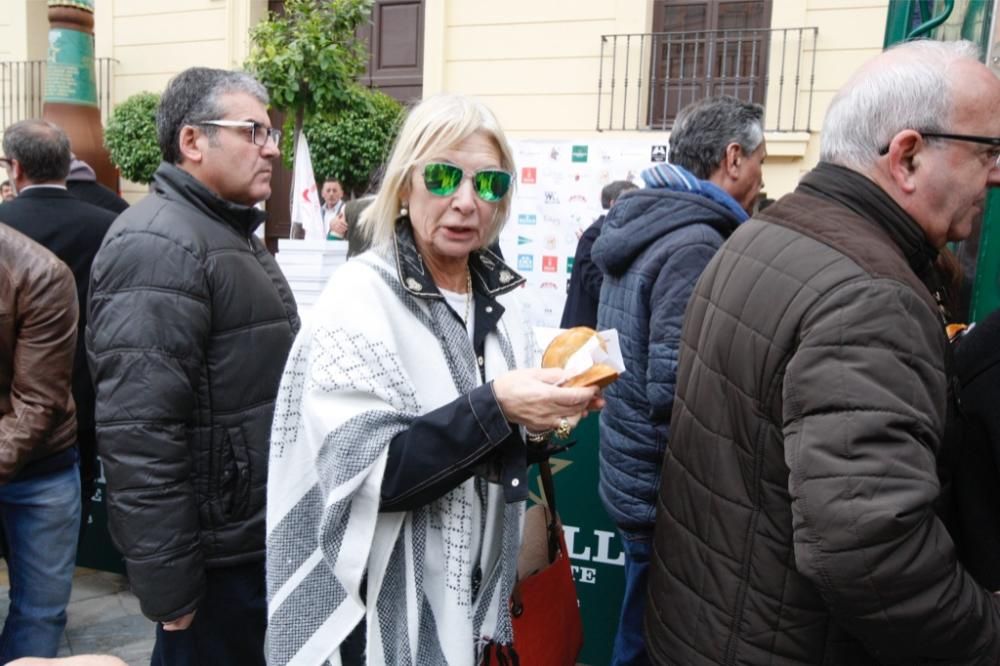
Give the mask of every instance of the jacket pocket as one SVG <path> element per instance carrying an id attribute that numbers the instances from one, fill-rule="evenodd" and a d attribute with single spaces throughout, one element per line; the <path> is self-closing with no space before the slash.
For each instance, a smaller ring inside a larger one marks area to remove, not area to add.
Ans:
<path id="1" fill-rule="evenodd" d="M 229 519 L 243 517 L 249 504 L 251 481 L 251 472 L 250 459 L 242 429 L 238 427 L 225 428 L 225 435 L 222 450 L 223 457 L 221 487 L 224 500 L 223 506 L 225 518 Z"/>

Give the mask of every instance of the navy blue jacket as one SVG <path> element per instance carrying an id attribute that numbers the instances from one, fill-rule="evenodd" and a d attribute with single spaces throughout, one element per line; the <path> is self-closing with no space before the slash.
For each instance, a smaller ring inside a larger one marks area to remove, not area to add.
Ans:
<path id="1" fill-rule="evenodd" d="M 565 305 L 560 325 L 561 329 L 582 326 L 596 328 L 599 297 L 603 279 L 602 271 L 593 263 L 591 255 L 593 244 L 600 235 L 605 217 L 603 214 L 583 232 L 578 242 Z"/>
<path id="2" fill-rule="evenodd" d="M 614 205 L 592 250 L 593 259 L 604 274 L 598 316 L 598 329 L 617 329 L 627 372 L 604 391 L 607 404 L 600 416 L 600 496 L 609 515 L 621 529 L 636 533 L 651 533 L 655 518 L 655 506 L 662 462 L 669 435 L 669 421 L 674 397 L 681 326 L 687 302 L 705 266 L 742 219 L 732 210 L 701 195 L 665 189 L 649 188 L 627 193 Z"/>

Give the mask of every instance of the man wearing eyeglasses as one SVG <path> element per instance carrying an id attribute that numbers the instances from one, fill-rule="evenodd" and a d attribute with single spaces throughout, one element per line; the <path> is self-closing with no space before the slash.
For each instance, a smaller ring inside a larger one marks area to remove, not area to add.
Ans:
<path id="1" fill-rule="evenodd" d="M 945 276 L 938 269 L 938 253 L 946 242 L 967 238 L 989 188 L 1000 183 L 996 146 L 1000 145 L 1000 81 L 979 60 L 970 42 L 914 42 L 895 47 L 863 66 L 832 99 L 823 126 L 819 164 L 788 194 L 736 230 L 699 279 L 684 320 L 670 443 L 661 474 L 645 624 L 648 651 L 654 664 L 1000 664 L 1000 598 L 978 584 L 959 562 L 952 539 L 936 510 L 949 490 L 938 469 L 952 454 L 945 436 L 955 385 L 945 328 L 950 318 Z"/>
<path id="2" fill-rule="evenodd" d="M 87 347 L 96 387 L 98 440 L 108 484 L 109 526 L 115 543 L 125 557 L 130 582 L 145 615 L 159 624 L 152 664 L 264 664 L 263 643 L 266 622 L 264 566 L 264 511 L 270 426 L 281 371 L 300 322 L 290 290 L 271 256 L 253 232 L 265 216 L 253 205 L 269 197 L 273 161 L 279 157 L 279 132 L 269 126 L 266 90 L 248 74 L 193 67 L 175 77 L 162 95 L 157 114 L 158 137 L 164 160 L 154 176 L 153 193 L 122 214 L 107 235 L 92 272 Z"/>

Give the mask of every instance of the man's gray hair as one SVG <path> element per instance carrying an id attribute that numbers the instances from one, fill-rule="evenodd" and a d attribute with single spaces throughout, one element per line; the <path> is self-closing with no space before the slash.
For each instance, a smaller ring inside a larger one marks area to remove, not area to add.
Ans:
<path id="1" fill-rule="evenodd" d="M 620 197 L 623 193 L 634 189 L 638 189 L 638 186 L 627 180 L 618 180 L 610 183 L 602 188 L 601 193 L 601 205 L 604 210 L 610 209 L 612 203 Z"/>
<path id="2" fill-rule="evenodd" d="M 862 69 L 836 94 L 827 111 L 822 129 L 820 159 L 861 172 L 867 172 L 879 158 L 879 152 L 886 147 L 898 132 L 908 129 L 931 132 L 947 131 L 953 103 L 953 91 L 948 71 L 951 65 L 962 59 L 978 60 L 979 48 L 970 41 L 943 42 L 923 40 L 899 44 L 885 53 L 897 55 L 887 63 L 874 63 Z"/>
<path id="3" fill-rule="evenodd" d="M 669 140 L 669 162 L 686 169 L 702 180 L 707 180 L 723 162 L 728 144 L 737 143 L 747 156 L 758 148 L 764 140 L 763 120 L 764 110 L 761 105 L 744 102 L 732 96 L 718 96 L 703 99 L 688 105 L 678 113 Z"/>
<path id="4" fill-rule="evenodd" d="M 179 135 L 182 128 L 187 125 L 194 125 L 204 121 L 221 119 L 227 111 L 221 105 L 221 97 L 233 93 L 247 93 L 266 106 L 270 100 L 264 86 L 248 73 L 199 67 L 192 67 L 178 74 L 170 81 L 159 102 L 156 119 L 158 140 L 164 160 L 173 164 L 180 163 Z M 212 137 L 219 128 L 205 124 L 201 129 L 208 136 Z"/>
<path id="5" fill-rule="evenodd" d="M 6 157 L 18 161 L 27 179 L 32 182 L 39 183 L 65 180 L 70 170 L 71 156 L 70 142 L 65 132 L 59 126 L 44 120 L 31 119 L 18 122 L 5 129 L 3 140 L 3 150 Z"/>

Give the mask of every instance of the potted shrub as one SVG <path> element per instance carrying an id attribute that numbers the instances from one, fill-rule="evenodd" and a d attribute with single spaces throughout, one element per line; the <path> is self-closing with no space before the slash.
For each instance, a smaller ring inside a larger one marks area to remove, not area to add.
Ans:
<path id="1" fill-rule="evenodd" d="M 112 161 L 119 169 L 123 177 L 133 182 L 144 184 L 148 184 L 152 181 L 154 172 L 162 160 L 161 152 L 158 144 L 155 117 L 160 95 L 150 92 L 142 92 L 129 97 L 114 109 L 104 131 L 105 143 Z"/>

